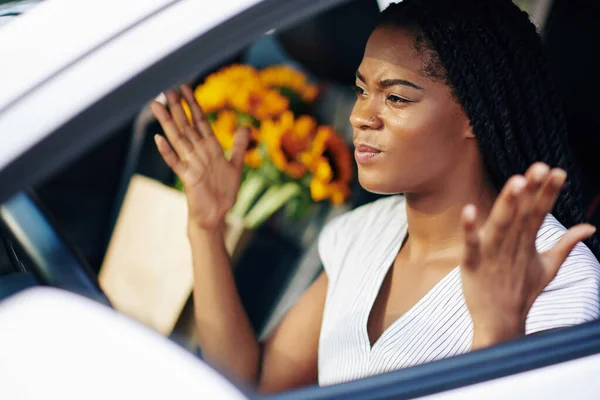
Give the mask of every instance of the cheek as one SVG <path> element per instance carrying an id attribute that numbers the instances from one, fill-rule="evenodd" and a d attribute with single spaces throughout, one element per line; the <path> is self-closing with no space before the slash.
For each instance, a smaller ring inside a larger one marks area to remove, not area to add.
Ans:
<path id="1" fill-rule="evenodd" d="M 418 167 L 423 164 L 427 165 L 437 164 L 452 153 L 449 149 L 454 149 L 458 141 L 457 135 L 449 124 L 449 120 L 436 113 L 428 112 L 415 107 L 415 109 L 389 119 L 388 128 L 390 143 L 390 153 L 394 153 L 392 159 L 414 167 Z"/>
<path id="2" fill-rule="evenodd" d="M 439 180 L 458 163 L 461 151 L 460 146 L 459 133 L 452 127 L 452 120 L 438 113 L 431 114 L 415 107 L 415 109 L 387 117 L 386 128 L 387 143 L 385 155 L 379 164 L 369 168 L 359 168 L 359 177 L 365 189 L 381 193 L 396 193 L 421 190 Z"/>

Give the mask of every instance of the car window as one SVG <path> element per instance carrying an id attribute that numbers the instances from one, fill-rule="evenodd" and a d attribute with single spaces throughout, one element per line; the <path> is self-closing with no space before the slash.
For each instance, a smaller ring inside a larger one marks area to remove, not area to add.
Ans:
<path id="1" fill-rule="evenodd" d="M 236 284 L 245 310 L 258 337 L 266 339 L 292 305 L 323 270 L 318 248 L 319 236 L 326 225 L 337 216 L 384 197 L 364 190 L 359 183 L 353 159 L 353 133 L 348 121 L 356 96 L 353 89 L 355 71 L 362 57 L 362 51 L 383 2 L 355 1 L 325 11 L 304 22 L 265 33 L 242 49 L 186 79 L 205 110 L 219 143 L 227 155 L 232 150 L 235 124 L 250 128 L 252 152 L 246 154 L 242 179 L 244 191 L 234 209 L 240 212 L 229 223 L 228 249 L 231 255 Z M 95 146 L 30 189 L 48 217 L 94 273 L 115 308 L 175 341 L 201 357 L 194 331 L 193 317 L 191 260 L 186 233 L 187 208 L 181 183 L 161 158 L 154 140 L 154 134 L 165 134 L 145 103 Z M 543 32 L 550 55 L 556 54 L 552 67 L 566 103 L 583 91 L 586 83 L 578 82 L 578 90 L 568 86 L 572 75 L 560 75 L 565 71 L 557 53 L 561 44 L 556 35 L 578 21 L 564 1 L 517 1 Z M 598 218 L 598 188 L 586 148 L 594 138 L 578 134 L 574 140 L 577 155 L 584 166 L 586 203 L 590 218 Z M 298 136 L 309 134 L 310 140 L 269 142 L 265 132 L 274 131 L 285 122 L 294 127 Z M 588 114 L 582 122 L 578 109 L 571 109 L 569 124 L 579 129 L 597 126 Z M 330 145 L 317 150 L 319 137 L 327 137 Z M 161 94 L 154 100 L 165 103 L 165 96 Z M 335 33 L 342 29 L 347 33 L 342 38 Z M 295 150 L 297 159 L 289 159 Z"/>

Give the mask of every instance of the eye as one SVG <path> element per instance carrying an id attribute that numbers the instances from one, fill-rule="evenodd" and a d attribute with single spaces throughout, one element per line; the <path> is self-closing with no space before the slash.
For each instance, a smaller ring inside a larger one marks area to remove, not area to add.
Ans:
<path id="1" fill-rule="evenodd" d="M 393 104 L 408 103 L 410 103 L 413 102 L 409 100 L 395 95 L 388 95 L 386 99 L 388 101 Z"/>
<path id="2" fill-rule="evenodd" d="M 354 93 L 355 91 L 356 96 L 360 96 L 365 94 L 365 90 L 359 86 L 357 85 L 356 84 L 353 88 Z"/>

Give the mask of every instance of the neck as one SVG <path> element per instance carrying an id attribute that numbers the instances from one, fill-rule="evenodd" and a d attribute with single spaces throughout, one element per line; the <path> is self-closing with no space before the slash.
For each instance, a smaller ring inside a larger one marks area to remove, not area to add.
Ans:
<path id="1" fill-rule="evenodd" d="M 407 247 L 409 257 L 419 259 L 454 258 L 459 257 L 462 251 L 462 239 L 461 216 L 463 207 L 468 204 L 476 205 L 479 220 L 485 220 L 489 214 L 498 192 L 483 175 L 475 179 L 445 179 L 445 184 L 439 185 L 438 190 L 427 193 L 406 193 L 408 230 L 409 236 Z"/>

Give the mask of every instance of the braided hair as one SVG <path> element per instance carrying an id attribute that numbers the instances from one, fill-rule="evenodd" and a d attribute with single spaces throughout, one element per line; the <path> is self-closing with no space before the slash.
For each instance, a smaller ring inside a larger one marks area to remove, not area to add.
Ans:
<path id="1" fill-rule="evenodd" d="M 569 175 L 554 207 L 553 215 L 567 228 L 585 221 L 582 197 L 579 185 L 579 169 L 574 160 L 568 144 L 565 118 L 544 57 L 541 39 L 528 15 L 509 0 L 405 0 L 387 7 L 379 16 L 378 26 L 405 29 L 415 37 L 415 50 L 426 55 L 422 73 L 431 78 L 442 81 L 448 85 L 455 100 L 462 106 L 469 118 L 489 176 L 495 187 L 500 190 L 511 176 L 524 173 L 531 164 L 538 161 L 564 169 Z M 600 243 L 593 237 L 585 241 L 596 257 L 600 259 Z"/>

